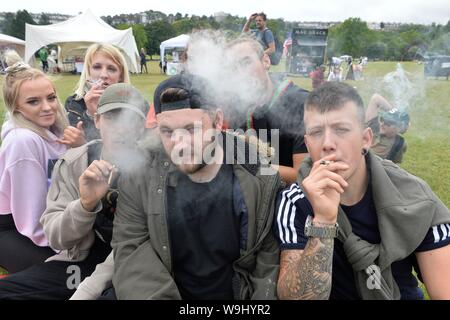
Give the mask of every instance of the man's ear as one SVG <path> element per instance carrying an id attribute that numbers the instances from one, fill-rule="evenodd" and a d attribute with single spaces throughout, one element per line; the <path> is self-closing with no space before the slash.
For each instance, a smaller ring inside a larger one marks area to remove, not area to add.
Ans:
<path id="1" fill-rule="evenodd" d="M 363 148 L 367 150 L 369 150 L 372 145 L 373 139 L 373 132 L 371 128 L 369 127 L 367 128 L 365 128 L 363 132 Z"/>
<path id="2" fill-rule="evenodd" d="M 215 111 L 214 124 L 215 128 L 220 131 L 222 130 L 224 121 L 224 115 L 222 109 L 218 109 Z"/>
<path id="3" fill-rule="evenodd" d="M 96 128 L 99 129 L 100 129 L 100 115 L 96 113 L 94 117 L 94 123 Z"/>
<path id="4" fill-rule="evenodd" d="M 271 65 L 271 63 L 269 55 L 266 53 L 265 52 L 262 58 L 262 62 L 266 70 L 270 70 L 269 69 Z"/>

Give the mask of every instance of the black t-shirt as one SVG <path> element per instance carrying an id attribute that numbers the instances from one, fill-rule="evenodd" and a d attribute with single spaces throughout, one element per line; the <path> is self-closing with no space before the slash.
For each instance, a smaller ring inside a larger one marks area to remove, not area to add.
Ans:
<path id="1" fill-rule="evenodd" d="M 174 276 L 176 284 L 183 299 L 233 299 L 232 280 L 234 271 L 232 265 L 235 260 L 239 258 L 240 251 L 239 242 L 240 219 L 238 215 L 234 213 L 233 198 L 233 184 L 234 176 L 231 165 L 224 164 L 214 179 L 207 183 L 196 183 L 190 180 L 188 176 L 179 172 L 176 187 L 167 187 L 168 195 L 167 203 L 168 209 L 168 220 Z"/>
<path id="2" fill-rule="evenodd" d="M 262 141 L 267 142 L 274 148 L 279 157 L 278 162 L 281 165 L 291 167 L 293 166 L 292 155 L 300 153 L 307 153 L 307 149 L 304 143 L 304 127 L 303 123 L 304 103 L 308 95 L 307 91 L 297 86 L 291 81 L 288 86 L 283 89 L 282 93 L 276 101 L 271 105 L 266 105 L 259 108 L 253 113 L 252 122 L 252 128 L 255 129 L 258 136 Z M 267 138 L 260 136 L 260 129 L 267 129 Z M 277 138 L 272 134 L 271 129 L 278 129 L 279 131 Z M 244 131 L 248 129 L 246 124 L 241 127 Z M 278 147 L 275 141 L 278 137 L 279 141 Z"/>
<path id="3" fill-rule="evenodd" d="M 304 233 L 304 227 L 307 216 L 313 214 L 313 209 L 300 187 L 296 183 L 278 194 L 274 228 L 282 250 L 287 249 L 304 249 L 308 240 Z M 341 206 L 351 223 L 353 233 L 368 242 L 378 244 L 381 240 L 379 233 L 377 215 L 374 207 L 371 188 L 369 187 L 361 201 L 353 206 Z M 341 240 L 335 239 L 334 246 L 332 272 L 332 286 L 330 299 L 360 299 L 356 289 L 354 276 L 352 268 L 346 257 Z M 402 299 L 423 299 L 423 295 L 412 272 L 412 268 L 418 266 L 414 253 L 405 259 L 395 262 L 391 265 L 393 276 L 400 290 Z M 450 238 L 447 234 L 446 230 L 450 231 L 450 224 L 431 227 L 424 240 L 415 251 L 417 252 L 435 249 L 450 244 Z"/>

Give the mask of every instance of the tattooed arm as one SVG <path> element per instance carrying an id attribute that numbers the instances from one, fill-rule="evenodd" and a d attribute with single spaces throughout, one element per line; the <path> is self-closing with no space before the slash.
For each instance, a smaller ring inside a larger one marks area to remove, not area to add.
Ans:
<path id="1" fill-rule="evenodd" d="M 304 250 L 285 250 L 281 252 L 280 266 L 280 270 L 278 282 L 278 298 L 283 299 L 310 300 L 327 300 L 330 296 L 332 277 L 332 262 L 334 243 L 334 239 L 309 238 Z"/>
<path id="2" fill-rule="evenodd" d="M 304 249 L 287 249 L 282 251 L 280 261 L 280 270 L 278 282 L 278 298 L 283 299 L 328 299 L 331 291 L 332 275 L 332 262 L 334 246 L 334 239 L 309 237 Z M 315 162 L 308 177 L 302 181 L 302 186 L 308 200 L 311 204 L 314 213 L 313 224 L 320 228 L 336 224 L 340 196 L 348 185 L 346 181 L 335 172 L 347 169 L 348 165 L 338 162 L 335 155 L 330 155 Z M 280 229 L 288 229 L 281 220 L 288 221 L 287 217 L 296 214 L 288 209 L 290 205 L 280 205 L 280 211 L 285 215 L 283 220 L 279 214 L 278 222 Z M 283 242 L 291 243 L 288 236 Z M 302 198 L 298 194 L 296 198 Z M 291 190 L 289 194 L 294 194 Z"/>

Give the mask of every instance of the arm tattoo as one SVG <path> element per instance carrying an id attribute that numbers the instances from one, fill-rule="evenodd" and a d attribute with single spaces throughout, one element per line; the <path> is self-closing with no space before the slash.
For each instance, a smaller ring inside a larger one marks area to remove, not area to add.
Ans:
<path id="1" fill-rule="evenodd" d="M 324 300 L 328 299 L 331 291 L 332 275 L 332 262 L 334 246 L 334 239 L 309 238 L 304 251 L 294 250 L 287 250 L 282 253 L 280 264 L 280 273 L 278 283 L 278 296 L 284 299 L 317 299 Z"/>

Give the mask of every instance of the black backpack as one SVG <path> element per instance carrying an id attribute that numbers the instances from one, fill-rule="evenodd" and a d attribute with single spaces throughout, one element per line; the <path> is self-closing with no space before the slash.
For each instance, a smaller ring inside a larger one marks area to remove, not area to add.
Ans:
<path id="1" fill-rule="evenodd" d="M 283 45 L 274 34 L 275 52 L 270 55 L 269 58 L 270 56 L 271 65 L 278 65 L 281 59 L 281 58 L 283 51 Z M 265 32 L 270 29 L 265 28 L 263 36 L 263 41 L 265 42 L 267 47 L 268 47 L 268 44 L 266 42 L 265 36 Z"/>

